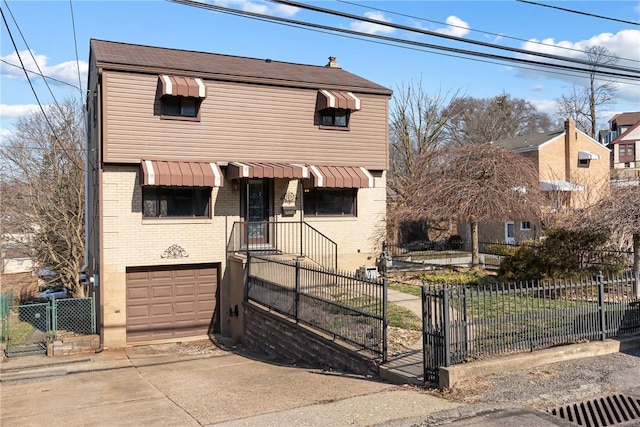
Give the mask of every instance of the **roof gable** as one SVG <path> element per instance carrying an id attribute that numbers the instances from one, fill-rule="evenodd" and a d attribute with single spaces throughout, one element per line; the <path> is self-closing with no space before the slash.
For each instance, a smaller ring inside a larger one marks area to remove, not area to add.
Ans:
<path id="1" fill-rule="evenodd" d="M 516 151 L 528 151 L 537 150 L 542 145 L 564 134 L 564 130 L 545 133 L 519 136 L 511 138 L 495 141 L 493 143 L 502 147 L 505 148 Z"/>
<path id="2" fill-rule="evenodd" d="M 391 95 L 391 90 L 340 68 L 299 64 L 210 53 L 130 44 L 91 39 L 91 54 L 95 57 L 98 67 L 105 69 L 124 70 L 162 74 L 186 74 L 190 76 L 233 81 L 239 81 L 299 87 L 332 88 L 363 92 Z"/>
<path id="3" fill-rule="evenodd" d="M 609 123 L 615 122 L 619 126 L 626 126 L 633 125 L 640 122 L 640 112 L 623 112 L 625 113 L 620 113 L 613 116 L 609 121 Z"/>
<path id="4" fill-rule="evenodd" d="M 640 121 L 639 121 L 634 125 L 632 126 L 623 133 L 613 140 L 610 144 L 615 144 L 620 143 L 625 141 L 627 136 L 630 136 L 630 134 L 640 127 Z"/>

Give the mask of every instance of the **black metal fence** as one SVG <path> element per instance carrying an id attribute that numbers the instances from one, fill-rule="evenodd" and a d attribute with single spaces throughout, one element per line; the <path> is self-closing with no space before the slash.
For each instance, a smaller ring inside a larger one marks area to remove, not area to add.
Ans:
<path id="1" fill-rule="evenodd" d="M 640 330 L 640 300 L 634 296 L 634 277 L 628 275 L 620 277 L 605 279 L 601 276 L 585 279 L 577 283 L 567 281 L 484 285 L 439 287 L 435 285 L 423 286 L 424 379 L 428 382 L 437 382 L 439 368 L 482 357 L 530 351 L 554 346 L 601 339 Z"/>
<path id="2" fill-rule="evenodd" d="M 347 273 L 331 272 L 296 261 L 284 261 L 249 254 L 247 261 L 247 284 L 245 290 L 245 300 L 252 301 L 267 307 L 272 310 L 332 336 L 334 340 L 339 340 L 369 352 L 386 362 L 387 356 L 387 289 L 386 280 L 380 278 L 376 279 L 357 278 Z"/>
<path id="3" fill-rule="evenodd" d="M 227 252 L 246 252 L 289 254 L 303 256 L 316 263 L 317 265 L 333 271 L 337 270 L 337 244 L 325 235 L 305 222 L 291 221 L 265 222 L 235 222 L 227 246 Z"/>
<path id="4" fill-rule="evenodd" d="M 48 343 L 63 337 L 96 334 L 95 307 L 95 300 L 91 298 L 75 298 L 53 299 L 48 302 L 40 303 L 8 306 L 6 310 L 1 311 L 0 322 L 2 323 L 0 340 L 6 343 L 5 351 L 8 357 L 41 353 L 46 353 Z"/>

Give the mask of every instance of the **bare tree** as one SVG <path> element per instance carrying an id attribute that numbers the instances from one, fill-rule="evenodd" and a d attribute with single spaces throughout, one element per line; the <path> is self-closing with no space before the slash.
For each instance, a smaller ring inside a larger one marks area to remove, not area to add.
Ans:
<path id="1" fill-rule="evenodd" d="M 606 230 L 614 236 L 619 236 L 628 246 L 633 248 L 633 267 L 634 279 L 633 295 L 640 299 L 640 180 L 626 182 L 626 185 L 612 187 L 610 195 L 593 208 L 590 216 L 592 220 L 588 222 L 591 226 Z"/>
<path id="2" fill-rule="evenodd" d="M 84 183 L 83 158 L 84 132 L 82 106 L 76 101 L 67 98 L 63 103 L 46 109 L 46 116 L 39 111 L 17 121 L 7 143 L 0 148 L 2 175 L 2 231 L 12 230 L 28 236 L 27 244 L 32 249 L 38 266 L 58 273 L 57 279 L 76 296 L 84 296 L 84 290 L 79 281 L 80 270 L 84 255 Z"/>
<path id="3" fill-rule="evenodd" d="M 557 113 L 563 117 L 570 117 L 574 119 L 578 127 L 593 138 L 596 138 L 597 126 L 597 109 L 611 105 L 615 102 L 616 87 L 614 81 L 598 78 L 598 70 L 604 66 L 614 65 L 618 62 L 618 58 L 612 55 L 605 46 L 589 46 L 583 51 L 589 63 L 589 70 L 588 83 L 582 88 L 573 87 L 571 93 L 562 96 L 556 100 Z"/>
<path id="4" fill-rule="evenodd" d="M 455 115 L 449 123 L 451 141 L 460 144 L 483 144 L 493 141 L 524 135 L 548 132 L 555 126 L 552 120 L 547 114 L 538 112 L 535 106 L 527 100 L 516 98 L 504 93 L 492 98 L 480 99 L 468 97 L 457 99 L 453 108 L 460 113 Z"/>
<path id="5" fill-rule="evenodd" d="M 458 97 L 458 92 L 429 94 L 424 89 L 421 81 L 413 81 L 408 84 L 399 87 L 394 93 L 394 102 L 390 111 L 390 132 L 388 185 L 390 202 L 388 208 L 387 221 L 389 234 L 397 236 L 399 228 L 406 218 L 399 214 L 399 206 L 406 197 L 406 177 L 414 174 L 415 162 L 420 156 L 433 150 L 447 143 L 448 139 L 447 125 L 459 112 L 455 107 L 455 102 Z"/>
<path id="6" fill-rule="evenodd" d="M 450 219 L 470 223 L 472 234 L 472 267 L 479 266 L 478 224 L 482 222 L 511 220 L 516 219 L 537 219 L 540 208 L 546 203 L 540 191 L 537 171 L 532 162 L 519 154 L 507 149 L 490 144 L 479 145 L 467 144 L 468 145 L 447 147 L 422 155 L 416 164 L 413 175 L 407 178 L 407 188 L 406 197 L 403 201 L 404 213 L 406 217 L 446 220 Z"/>

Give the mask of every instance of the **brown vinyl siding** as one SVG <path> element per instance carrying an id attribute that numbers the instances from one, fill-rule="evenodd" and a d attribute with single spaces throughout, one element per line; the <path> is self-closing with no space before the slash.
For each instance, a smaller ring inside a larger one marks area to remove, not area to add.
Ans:
<path id="1" fill-rule="evenodd" d="M 211 81 L 205 81 L 208 97 L 204 99 L 200 108 L 201 121 L 197 123 L 174 120 L 161 120 L 158 114 L 157 94 L 158 76 L 120 72 L 103 72 L 103 81 L 108 88 L 105 109 L 109 111 L 106 120 L 109 131 L 104 144 L 104 161 L 114 163 L 139 163 L 141 159 L 166 160 L 193 160 L 211 162 L 246 161 L 300 163 L 327 165 L 344 165 L 363 166 L 369 169 L 387 169 L 387 110 L 388 96 L 353 92 L 361 100 L 362 110 L 352 113 L 348 133 L 322 129 L 313 124 L 318 90 Z"/>

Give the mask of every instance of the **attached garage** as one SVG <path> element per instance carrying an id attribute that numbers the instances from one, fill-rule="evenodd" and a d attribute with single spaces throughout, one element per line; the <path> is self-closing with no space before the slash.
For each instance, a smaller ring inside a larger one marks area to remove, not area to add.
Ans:
<path id="1" fill-rule="evenodd" d="M 127 329 L 127 343 L 203 335 L 219 331 L 219 311 L 218 307 L 219 283 L 219 264 L 190 264 L 174 266 L 129 267 L 126 274 L 127 288 Z"/>

